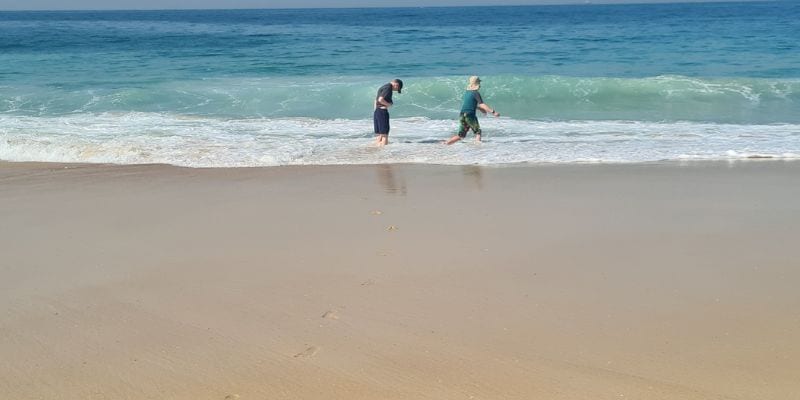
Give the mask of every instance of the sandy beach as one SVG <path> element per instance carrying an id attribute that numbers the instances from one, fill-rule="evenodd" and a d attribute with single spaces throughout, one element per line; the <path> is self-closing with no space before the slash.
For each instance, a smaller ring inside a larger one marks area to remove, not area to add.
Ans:
<path id="1" fill-rule="evenodd" d="M 609 165 L 550 165 L 507 167 L 388 165 L 230 169 L 191 169 L 158 165 L 124 166 L 0 162 L 0 399 L 627 399 L 795 399 L 800 391 L 800 290 L 800 162 L 752 161 Z"/>

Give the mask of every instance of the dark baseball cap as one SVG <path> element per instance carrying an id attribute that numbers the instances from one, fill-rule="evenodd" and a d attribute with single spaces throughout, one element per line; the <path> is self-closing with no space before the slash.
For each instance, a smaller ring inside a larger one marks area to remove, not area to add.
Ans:
<path id="1" fill-rule="evenodd" d="M 398 93 L 402 93 L 403 83 L 404 82 L 400 79 L 394 79 L 393 81 L 397 83 L 398 83 L 399 87 L 398 88 Z"/>

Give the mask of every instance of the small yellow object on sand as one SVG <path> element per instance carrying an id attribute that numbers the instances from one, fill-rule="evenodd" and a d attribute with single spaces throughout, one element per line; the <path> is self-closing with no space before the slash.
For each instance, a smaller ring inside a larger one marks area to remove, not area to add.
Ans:
<path id="1" fill-rule="evenodd" d="M 339 317 L 336 312 L 337 311 L 332 310 L 325 312 L 322 316 L 322 318 L 327 319 L 339 320 Z"/>

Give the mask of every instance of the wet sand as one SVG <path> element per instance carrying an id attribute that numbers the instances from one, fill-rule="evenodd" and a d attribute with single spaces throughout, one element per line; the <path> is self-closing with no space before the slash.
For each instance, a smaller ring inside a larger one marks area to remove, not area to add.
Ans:
<path id="1" fill-rule="evenodd" d="M 129 166 L 0 163 L 0 399 L 792 399 L 800 392 L 800 188 L 800 162 L 755 161 L 732 163 L 486 167 L 398 165 L 237 169 L 188 169 L 157 165 Z"/>

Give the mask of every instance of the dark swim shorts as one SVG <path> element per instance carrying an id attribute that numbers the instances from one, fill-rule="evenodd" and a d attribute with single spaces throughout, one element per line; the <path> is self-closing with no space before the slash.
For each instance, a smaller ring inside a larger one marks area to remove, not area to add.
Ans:
<path id="1" fill-rule="evenodd" d="M 389 118 L 389 113 L 387 109 L 377 108 L 374 112 L 374 130 L 375 134 L 388 134 L 390 129 Z"/>
<path id="2" fill-rule="evenodd" d="M 477 117 L 474 113 L 461 113 L 459 121 L 458 136 L 464 138 L 468 130 L 472 129 L 473 133 L 477 135 L 481 134 L 481 129 Z"/>

